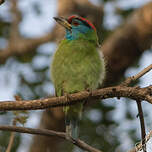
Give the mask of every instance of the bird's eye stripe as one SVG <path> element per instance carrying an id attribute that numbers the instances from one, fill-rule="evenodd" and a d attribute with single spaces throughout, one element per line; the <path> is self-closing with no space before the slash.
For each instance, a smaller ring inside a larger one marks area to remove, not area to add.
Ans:
<path id="1" fill-rule="evenodd" d="M 72 23 L 73 19 L 77 19 L 84 22 L 84 24 L 85 24 L 89 27 L 95 30 L 96 32 L 96 29 L 94 25 L 88 20 L 84 18 L 79 16 L 74 15 L 68 18 L 68 21 L 71 25 L 71 21 Z"/>
<path id="2" fill-rule="evenodd" d="M 72 22 L 73 25 L 78 26 L 79 24 L 80 23 L 73 21 L 75 22 Z"/>

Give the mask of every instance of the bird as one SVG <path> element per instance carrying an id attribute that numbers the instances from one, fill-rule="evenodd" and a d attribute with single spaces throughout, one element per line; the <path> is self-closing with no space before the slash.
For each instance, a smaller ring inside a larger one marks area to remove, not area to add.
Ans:
<path id="1" fill-rule="evenodd" d="M 75 93 L 87 90 L 91 91 L 96 89 L 100 85 L 103 83 L 105 76 L 105 64 L 104 57 L 98 47 L 99 46 L 97 32 L 95 26 L 87 19 L 77 15 L 73 15 L 67 18 L 61 17 L 54 17 L 55 21 L 61 25 L 65 30 L 65 38 L 60 42 L 58 47 L 53 56 L 51 66 L 51 78 L 54 85 L 55 89 L 56 96 L 62 96 L 64 95 L 68 97 L 69 94 Z M 62 107 L 65 114 L 66 138 L 72 137 L 73 139 L 77 140 L 79 136 L 79 122 L 82 116 L 82 112 L 84 101 L 73 105 Z"/>

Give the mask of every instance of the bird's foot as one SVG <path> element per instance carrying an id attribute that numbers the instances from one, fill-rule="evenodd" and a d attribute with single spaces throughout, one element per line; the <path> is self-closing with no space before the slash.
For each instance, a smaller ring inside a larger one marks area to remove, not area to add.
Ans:
<path id="1" fill-rule="evenodd" d="M 92 89 L 87 88 L 86 90 L 89 94 L 89 96 L 92 96 L 93 92 Z"/>
<path id="2" fill-rule="evenodd" d="M 90 97 L 91 97 L 93 93 L 92 94 L 92 89 L 88 88 L 86 90 L 88 93 L 89 94 L 87 99 L 84 101 L 83 106 L 83 111 L 84 109 L 84 108 L 88 103 L 90 101 Z"/>
<path id="3" fill-rule="evenodd" d="M 64 93 L 64 95 L 66 98 L 66 100 L 67 102 L 71 100 L 70 94 L 66 93 Z"/>

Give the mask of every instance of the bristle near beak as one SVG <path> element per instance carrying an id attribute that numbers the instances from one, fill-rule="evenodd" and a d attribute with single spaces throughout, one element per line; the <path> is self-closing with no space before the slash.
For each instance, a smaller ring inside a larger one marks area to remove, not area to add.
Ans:
<path id="1" fill-rule="evenodd" d="M 69 30 L 71 30 L 72 26 L 71 25 L 65 18 L 61 17 L 53 17 L 57 23 L 58 23 L 64 27 Z"/>

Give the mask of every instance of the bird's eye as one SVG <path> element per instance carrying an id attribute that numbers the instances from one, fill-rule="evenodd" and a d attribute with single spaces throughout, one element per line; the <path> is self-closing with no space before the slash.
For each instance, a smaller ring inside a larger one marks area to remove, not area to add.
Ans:
<path id="1" fill-rule="evenodd" d="M 75 26 L 78 26 L 80 24 L 78 22 L 74 21 L 71 23 Z"/>

